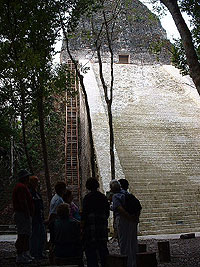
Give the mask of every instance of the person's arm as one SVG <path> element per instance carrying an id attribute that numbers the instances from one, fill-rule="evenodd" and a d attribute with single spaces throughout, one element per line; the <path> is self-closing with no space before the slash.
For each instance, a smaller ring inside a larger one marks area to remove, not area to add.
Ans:
<path id="1" fill-rule="evenodd" d="M 113 204 L 114 210 L 118 211 L 120 215 L 127 219 L 127 220 L 131 221 L 136 222 L 138 221 L 138 217 L 134 215 L 130 215 L 123 207 L 123 203 L 125 203 L 125 195 L 123 194 L 120 195 L 116 194 L 113 197 Z"/>
<path id="2" fill-rule="evenodd" d="M 52 205 L 50 202 L 50 211 L 48 219 L 45 221 L 45 224 L 49 224 L 54 221 L 57 217 L 57 207 L 61 204 L 65 202 L 62 200 L 62 198 L 61 198 L 59 199 L 57 199 Z"/>
<path id="3" fill-rule="evenodd" d="M 122 206 L 118 206 L 117 209 L 121 216 L 122 216 L 128 220 L 134 222 L 138 222 L 138 216 L 134 215 L 130 215 Z"/>
<path id="4" fill-rule="evenodd" d="M 105 203 L 106 207 L 106 215 L 108 219 L 110 215 L 110 205 L 108 200 L 105 196 L 105 201 L 106 205 Z"/>
<path id="5" fill-rule="evenodd" d="M 52 212 L 49 216 L 48 221 L 47 219 L 46 223 L 49 224 L 54 221 L 57 217 L 57 214 L 53 213 Z"/>

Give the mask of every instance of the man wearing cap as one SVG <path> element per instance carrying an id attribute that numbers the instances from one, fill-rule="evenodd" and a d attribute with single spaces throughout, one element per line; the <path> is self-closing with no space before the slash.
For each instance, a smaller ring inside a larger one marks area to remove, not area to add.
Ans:
<path id="1" fill-rule="evenodd" d="M 31 233 L 32 223 L 33 208 L 33 204 L 32 197 L 28 188 L 29 179 L 30 173 L 26 170 L 24 169 L 19 171 L 18 176 L 18 182 L 14 188 L 12 197 L 14 213 L 14 219 L 16 224 L 17 232 L 17 239 L 15 245 L 15 246 L 17 250 L 17 255 L 16 262 L 19 263 L 27 263 L 31 262 L 31 259 L 28 252 L 29 252 L 29 245 Z"/>

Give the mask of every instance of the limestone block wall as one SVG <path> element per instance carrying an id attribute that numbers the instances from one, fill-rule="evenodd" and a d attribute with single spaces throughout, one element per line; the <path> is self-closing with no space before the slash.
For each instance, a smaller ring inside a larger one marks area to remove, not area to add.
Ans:
<path id="1" fill-rule="evenodd" d="M 99 89 L 92 67 L 91 63 L 86 60 L 79 60 L 83 65 L 87 64 L 90 69 L 84 76 L 84 83 L 86 88 L 91 115 L 93 131 L 93 136 L 97 159 L 97 163 L 100 177 L 101 177 L 101 188 L 103 192 L 109 191 L 109 183 L 111 179 L 110 168 L 110 164 L 109 141 L 109 134 L 108 121 L 103 101 L 102 101 Z M 118 157 L 117 153 L 115 153 L 116 157 L 116 176 L 120 178 L 124 178 L 124 176 Z"/>
<path id="2" fill-rule="evenodd" d="M 90 146 L 88 128 L 88 123 L 85 105 L 85 100 L 81 90 L 79 88 L 80 111 L 79 114 L 79 158 L 80 170 L 80 174 L 81 190 L 82 196 L 86 194 L 85 183 L 87 179 L 87 178 L 91 177 L 92 171 L 91 171 L 90 152 L 91 154 Z"/>
<path id="3" fill-rule="evenodd" d="M 112 21 L 110 21 L 111 15 L 111 11 L 115 10 L 115 1 L 106 0 L 104 3 L 104 10 L 107 18 L 110 22 L 110 27 L 109 31 L 112 32 L 112 48 L 114 55 L 114 62 L 118 63 L 119 60 L 118 55 L 130 55 L 130 63 L 137 64 L 143 62 L 143 64 L 152 64 L 157 62 L 157 56 L 150 52 L 152 47 L 159 46 L 160 40 L 163 44 L 160 48 L 160 53 L 159 57 L 161 62 L 168 65 L 170 61 L 169 48 L 171 45 L 167 37 L 166 32 L 162 27 L 159 18 L 154 14 L 142 3 L 138 0 L 131 1 L 123 0 L 118 1 L 118 7 L 116 13 L 118 14 L 115 20 L 115 26 L 113 30 L 112 25 Z M 73 38 L 70 38 L 69 45 L 73 57 L 78 60 L 82 58 L 84 59 L 93 57 L 93 62 L 97 61 L 97 58 L 95 46 L 95 38 L 92 34 L 92 25 L 93 23 L 97 36 L 104 23 L 104 21 L 101 8 L 92 16 L 83 15 L 81 18 L 78 26 L 73 34 Z M 105 37 L 105 28 L 103 28 L 104 34 L 101 35 L 101 52 L 103 61 L 107 62 L 110 57 L 108 46 L 108 42 Z M 61 60 L 67 57 L 66 44 L 63 40 Z"/>
<path id="4" fill-rule="evenodd" d="M 199 231 L 200 227 L 200 122 L 199 114 L 200 110 L 200 99 L 190 80 L 181 77 L 176 69 L 170 65 L 164 66 L 158 65 L 114 64 L 115 79 L 114 83 L 113 120 L 114 125 L 116 154 L 119 159 L 119 171 L 116 178 L 126 177 L 130 184 L 130 190 L 138 196 L 142 203 L 143 208 L 140 225 L 140 234 L 177 233 L 182 233 L 190 231 Z M 102 89 L 98 73 L 98 64 L 93 63 L 84 79 L 90 100 L 96 151 L 104 189 L 107 190 L 109 178 L 108 150 L 108 135 L 107 120 Z M 104 75 L 109 83 L 109 64 L 104 64 Z"/>
<path id="5" fill-rule="evenodd" d="M 121 9 L 114 33 L 115 39 L 113 43 L 114 61 L 114 84 L 113 119 L 115 139 L 116 171 L 116 177 L 129 179 L 130 190 L 140 198 L 143 206 L 140 225 L 140 234 L 177 233 L 200 230 L 200 135 L 200 99 L 193 85 L 189 79 L 181 77 L 176 69 L 169 64 L 170 57 L 167 51 L 170 44 L 166 39 L 166 35 L 158 19 L 142 4 L 138 1 L 130 1 L 120 0 Z M 109 137 L 108 120 L 102 87 L 99 78 L 98 64 L 93 42 L 87 35 L 91 29 L 88 18 L 83 17 L 73 39 L 69 39 L 72 55 L 84 65 L 89 66 L 89 71 L 83 75 L 90 107 L 93 129 L 93 135 L 101 184 L 101 191 L 109 191 L 110 173 Z M 88 137 L 87 126 L 83 101 L 81 105 L 81 160 L 83 164 L 82 169 L 84 174 L 89 173 L 88 156 Z M 103 71 L 108 84 L 110 79 L 109 75 L 110 71 L 109 66 L 110 56 L 105 42 L 102 48 Z M 150 46 L 159 40 L 164 41 L 165 45 L 162 49 L 159 64 L 156 56 L 149 52 Z M 130 64 L 119 64 L 119 55 L 130 55 Z M 68 57 L 64 40 L 60 59 L 63 63 Z M 100 13 L 95 15 L 95 28 L 101 27 L 102 19 Z M 109 10 L 112 1 L 108 0 L 108 4 Z"/>

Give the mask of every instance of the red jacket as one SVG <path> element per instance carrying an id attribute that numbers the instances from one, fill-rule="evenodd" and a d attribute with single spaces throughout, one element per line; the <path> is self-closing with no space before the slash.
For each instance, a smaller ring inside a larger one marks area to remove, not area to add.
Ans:
<path id="1" fill-rule="evenodd" d="M 14 211 L 20 211 L 30 215 L 31 217 L 33 214 L 33 209 L 34 209 L 32 197 L 30 192 L 28 188 L 25 184 L 18 182 L 20 183 L 17 183 L 13 191 L 12 198 Z"/>

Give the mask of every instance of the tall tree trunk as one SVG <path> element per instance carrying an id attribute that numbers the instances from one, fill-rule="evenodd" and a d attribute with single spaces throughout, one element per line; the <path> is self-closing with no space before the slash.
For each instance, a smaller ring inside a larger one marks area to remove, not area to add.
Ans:
<path id="1" fill-rule="evenodd" d="M 49 203 L 50 203 L 52 197 L 52 193 L 51 186 L 49 170 L 48 161 L 48 155 L 47 150 L 45 133 L 44 120 L 44 110 L 43 97 L 41 92 L 38 92 L 37 107 L 39 119 L 40 130 L 42 149 L 44 166 L 45 170 L 45 178 L 47 191 L 47 195 Z"/>
<path id="2" fill-rule="evenodd" d="M 85 104 L 87 116 L 89 132 L 89 136 L 91 151 L 91 155 L 90 159 L 92 171 L 92 176 L 94 177 L 96 176 L 95 167 L 95 152 L 93 139 L 92 130 L 92 123 L 90 114 L 90 110 L 89 106 L 88 99 L 85 87 L 83 80 L 83 75 L 80 74 L 80 72 L 77 73 L 79 73 L 78 75 L 85 100 Z"/>
<path id="3" fill-rule="evenodd" d="M 11 136 L 10 143 L 10 156 L 11 160 L 10 161 L 11 165 L 10 163 L 11 167 L 10 165 L 11 173 L 12 177 L 14 174 L 14 138 L 15 137 Z"/>
<path id="4" fill-rule="evenodd" d="M 33 168 L 29 154 L 29 152 L 27 146 L 26 131 L 25 114 L 25 96 L 24 85 L 22 84 L 20 85 L 21 89 L 21 101 L 22 105 L 21 110 L 22 129 L 23 137 L 23 141 L 25 153 L 26 157 L 30 172 L 33 173 Z"/>
<path id="5" fill-rule="evenodd" d="M 78 68 L 78 66 L 76 61 L 73 57 L 69 48 L 69 42 L 67 33 L 65 29 L 63 21 L 61 15 L 60 17 L 62 28 L 66 43 L 67 51 L 71 60 L 75 66 L 76 72 L 78 76 L 83 93 L 85 100 L 85 104 L 87 117 L 88 123 L 89 136 L 91 153 L 90 158 L 91 167 L 92 171 L 92 175 L 94 178 L 96 174 L 95 169 L 96 164 L 95 163 L 95 152 L 93 139 L 92 130 L 92 123 L 91 118 L 90 111 L 87 94 L 85 88 L 85 86 L 83 80 L 83 74 L 82 76 Z"/>
<path id="6" fill-rule="evenodd" d="M 29 154 L 27 147 L 26 131 L 25 114 L 25 87 L 24 83 L 20 80 L 19 82 L 21 97 L 21 105 L 22 103 L 21 111 L 22 127 L 23 143 L 26 157 L 30 172 L 33 173 L 33 168 Z M 15 42 L 13 39 L 13 44 L 14 52 L 16 60 L 18 60 L 18 55 L 17 50 L 15 46 Z"/>
<path id="7" fill-rule="evenodd" d="M 177 0 L 160 0 L 160 2 L 164 4 L 167 8 L 171 14 L 178 30 L 180 34 L 183 46 L 185 50 L 187 61 L 190 71 L 190 75 L 196 87 L 199 94 L 200 96 L 200 65 L 194 46 L 192 39 L 191 33 L 187 26 L 184 19 L 183 18 L 178 5 Z"/>
<path id="8" fill-rule="evenodd" d="M 111 103 L 109 103 L 107 104 L 108 114 L 109 123 L 110 137 L 110 150 L 111 166 L 111 178 L 114 179 L 115 179 L 115 163 L 114 146 L 114 136 L 113 125 L 112 114 Z"/>
<path id="9" fill-rule="evenodd" d="M 105 100 L 107 105 L 107 109 L 109 122 L 110 143 L 110 153 L 111 171 L 111 178 L 112 180 L 115 179 L 115 164 L 114 145 L 114 134 L 113 130 L 112 113 L 112 103 L 113 93 L 112 95 L 113 87 L 113 55 L 111 52 L 111 83 L 110 94 L 110 98 L 109 100 L 108 93 L 108 89 L 106 83 L 104 79 L 103 72 L 102 60 L 101 59 L 100 46 L 99 46 L 96 41 L 96 47 L 99 65 L 99 67 L 100 79 L 103 87 Z"/>
<path id="10" fill-rule="evenodd" d="M 109 30 L 109 27 L 108 22 L 106 16 L 105 10 L 103 8 L 103 15 L 106 33 L 106 39 L 107 41 L 110 54 L 110 61 L 111 59 L 110 66 L 110 76 L 111 82 L 110 80 L 109 96 L 108 93 L 108 86 L 107 86 L 104 78 L 102 61 L 100 49 L 101 49 L 101 44 L 98 44 L 100 35 L 102 30 L 103 30 L 103 26 L 97 36 L 97 38 L 95 44 L 98 58 L 99 68 L 100 79 L 103 87 L 104 93 L 104 97 L 107 105 L 107 109 L 109 122 L 110 145 L 110 153 L 111 173 L 111 180 L 115 179 L 115 164 L 114 143 L 114 136 L 112 114 L 112 107 L 113 95 L 114 75 L 113 65 L 114 63 L 113 57 L 112 42 L 112 37 L 114 26 L 113 24 L 112 29 L 112 31 Z M 104 4 L 102 0 L 102 5 Z"/>
<path id="11" fill-rule="evenodd" d="M 32 164 L 30 159 L 29 154 L 27 147 L 26 133 L 25 118 L 23 110 L 21 113 L 22 127 L 23 139 L 23 143 L 26 157 L 30 172 L 33 173 L 33 169 Z"/>

